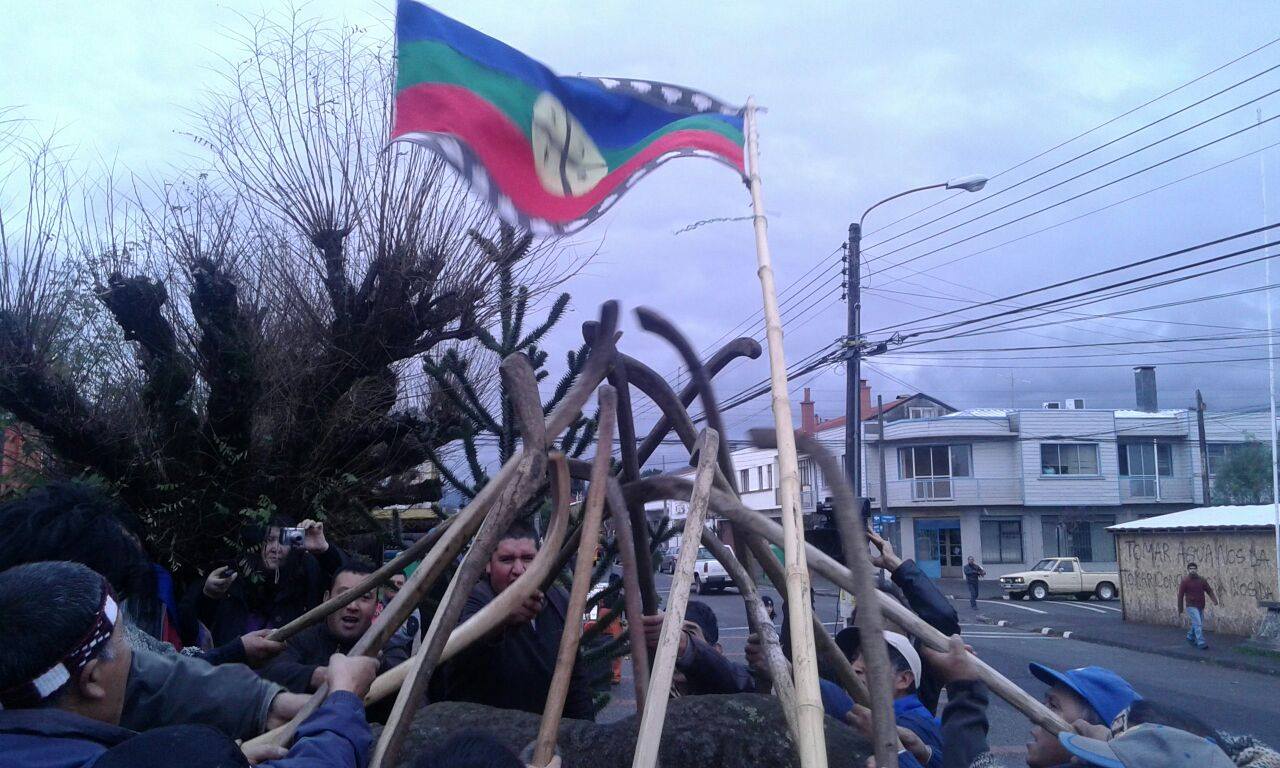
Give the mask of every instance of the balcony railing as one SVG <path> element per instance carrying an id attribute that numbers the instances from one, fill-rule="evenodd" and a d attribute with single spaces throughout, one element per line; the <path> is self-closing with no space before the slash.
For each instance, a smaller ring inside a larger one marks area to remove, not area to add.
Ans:
<path id="1" fill-rule="evenodd" d="M 1121 476 L 1119 480 L 1121 502 L 1170 502 L 1189 503 L 1194 501 L 1193 479 L 1189 477 L 1167 476 Z"/>
<path id="2" fill-rule="evenodd" d="M 915 478 L 912 485 L 912 499 L 918 501 L 929 501 L 948 500 L 952 499 L 952 478 Z"/>
<path id="3" fill-rule="evenodd" d="M 1023 503 L 1022 482 L 1020 478 L 982 478 L 953 477 L 949 478 L 923 478 L 890 480 L 887 484 L 889 506 L 912 505 L 958 504 L 969 505 L 1014 505 Z M 868 483 L 870 495 L 878 500 L 879 484 L 874 478 Z"/>

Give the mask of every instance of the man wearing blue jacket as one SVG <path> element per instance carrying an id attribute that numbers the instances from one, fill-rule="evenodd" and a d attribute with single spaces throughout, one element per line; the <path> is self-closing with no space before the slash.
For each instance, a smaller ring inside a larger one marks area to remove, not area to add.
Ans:
<path id="1" fill-rule="evenodd" d="M 230 738 L 206 726 L 172 726 L 139 733 L 119 726 L 133 651 L 125 640 L 121 610 L 105 578 L 82 565 L 68 562 L 37 562 L 0 572 L 0 705 L 0 768 L 37 765 L 53 768 L 168 765 L 199 766 L 248 765 Z M 283 768 L 364 768 L 372 741 L 361 701 L 377 669 L 375 660 L 335 655 L 330 661 L 330 695 L 323 705 L 299 727 L 297 741 L 283 757 L 263 764 Z M 254 757 L 276 757 L 270 751 Z"/>

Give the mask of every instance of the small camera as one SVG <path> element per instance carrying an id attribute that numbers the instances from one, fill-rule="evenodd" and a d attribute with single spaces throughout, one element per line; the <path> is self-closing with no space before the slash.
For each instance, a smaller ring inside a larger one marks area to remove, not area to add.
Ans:
<path id="1" fill-rule="evenodd" d="M 304 529 L 295 527 L 285 527 L 280 529 L 279 536 L 279 543 L 289 547 L 298 547 L 303 544 L 305 533 Z"/>

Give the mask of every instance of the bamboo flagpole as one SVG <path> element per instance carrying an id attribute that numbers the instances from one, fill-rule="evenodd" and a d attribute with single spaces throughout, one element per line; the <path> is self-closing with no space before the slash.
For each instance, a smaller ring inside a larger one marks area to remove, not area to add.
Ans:
<path id="1" fill-rule="evenodd" d="M 797 744 L 803 768 L 825 768 L 827 764 L 824 727 L 824 711 L 820 700 L 815 642 L 810 606 L 810 588 L 799 496 L 799 473 L 787 383 L 782 327 L 777 302 L 761 187 L 755 100 L 748 98 L 745 110 L 748 174 L 757 257 L 757 270 L 762 292 L 766 327 L 773 411 L 779 453 L 781 518 L 785 537 L 784 555 L 790 632 L 799 729 Z"/>

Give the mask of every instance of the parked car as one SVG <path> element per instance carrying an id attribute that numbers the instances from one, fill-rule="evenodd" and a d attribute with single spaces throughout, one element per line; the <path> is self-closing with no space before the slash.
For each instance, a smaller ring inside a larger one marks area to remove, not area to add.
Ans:
<path id="1" fill-rule="evenodd" d="M 1020 599 L 1028 595 L 1034 600 L 1043 600 L 1054 594 L 1074 595 L 1081 600 L 1086 600 L 1091 596 L 1104 601 L 1114 600 L 1118 594 L 1119 572 L 1086 571 L 1076 557 L 1044 558 L 1027 571 L 1010 574 L 1000 577 L 1001 588 L 1012 599 Z"/>
<path id="2" fill-rule="evenodd" d="M 698 595 L 721 591 L 731 583 L 727 573 L 719 561 L 704 547 L 699 547 L 694 568 L 694 578 L 692 591 Z"/>

